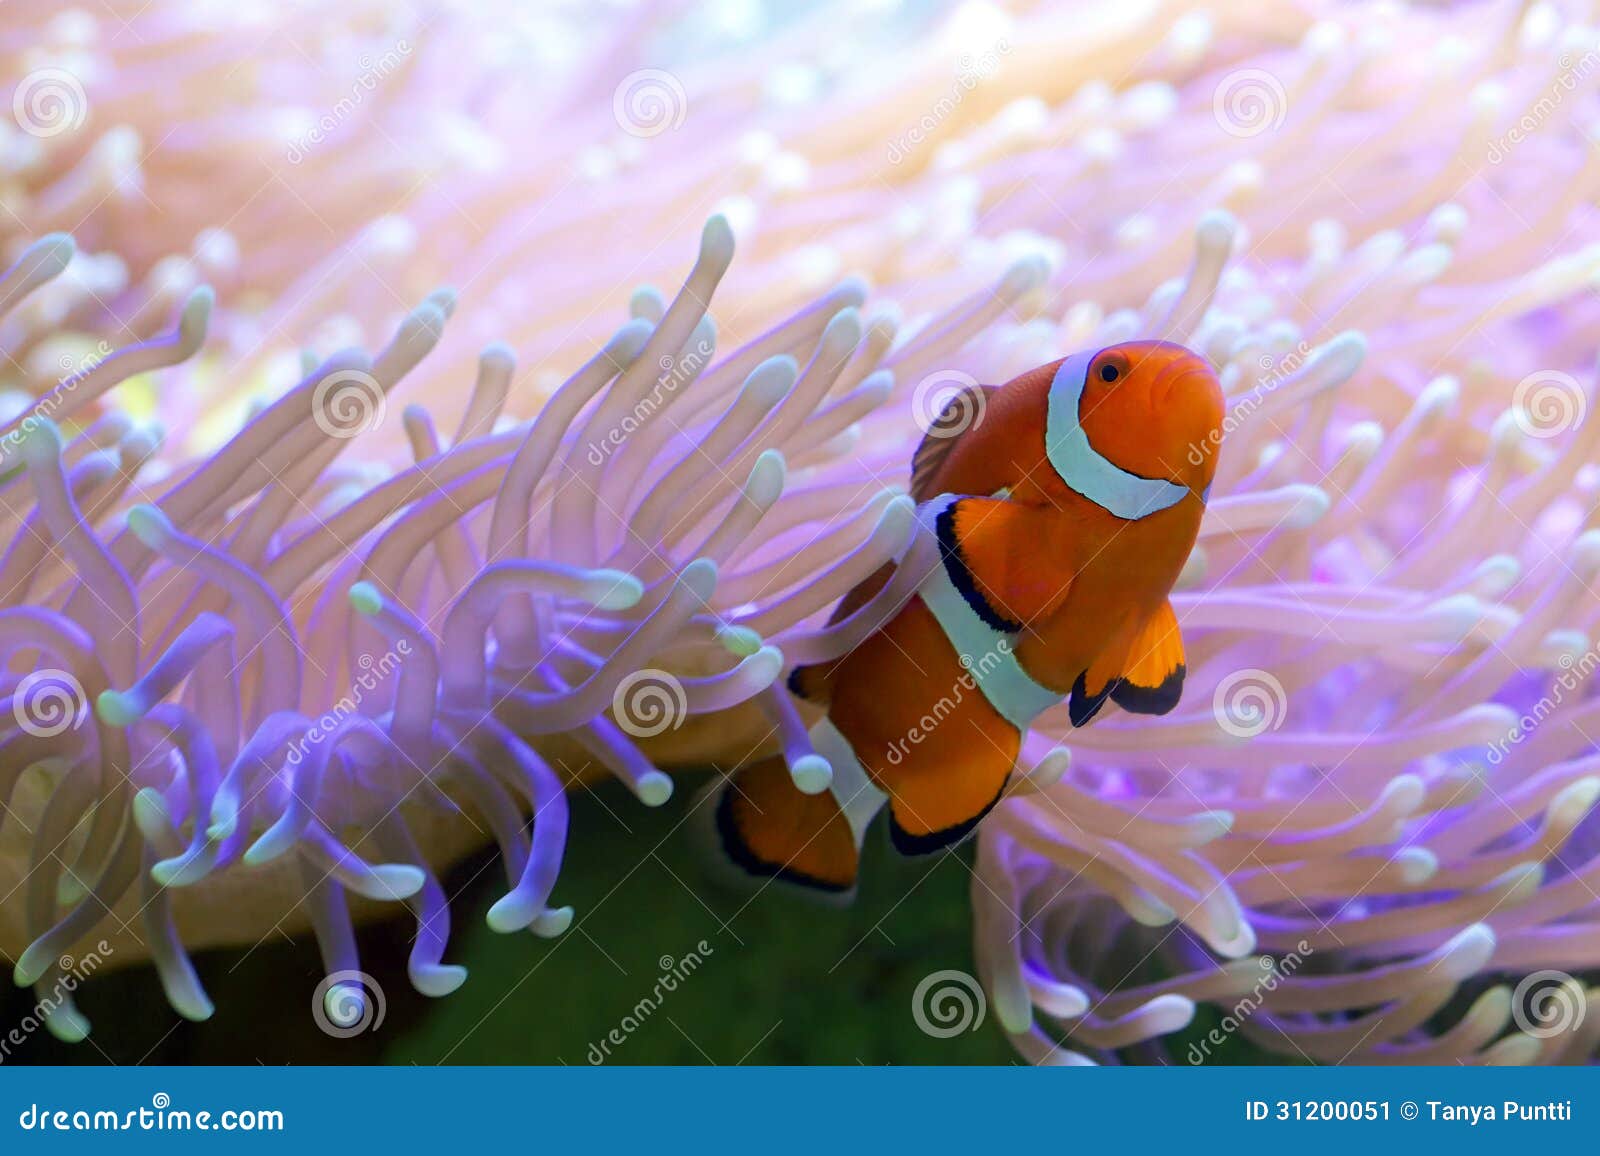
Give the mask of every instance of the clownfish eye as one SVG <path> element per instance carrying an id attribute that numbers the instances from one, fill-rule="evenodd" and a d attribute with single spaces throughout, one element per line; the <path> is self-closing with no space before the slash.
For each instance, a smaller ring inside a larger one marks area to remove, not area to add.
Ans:
<path id="1" fill-rule="evenodd" d="M 1105 363 L 1100 369 L 1100 376 L 1101 380 L 1108 383 L 1115 382 L 1120 375 L 1119 367 L 1111 363 Z"/>

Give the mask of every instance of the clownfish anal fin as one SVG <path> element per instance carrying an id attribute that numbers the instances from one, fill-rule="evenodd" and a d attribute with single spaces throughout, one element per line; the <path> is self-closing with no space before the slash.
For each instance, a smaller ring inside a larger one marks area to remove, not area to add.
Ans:
<path id="1" fill-rule="evenodd" d="M 974 384 L 963 388 L 948 397 L 938 417 L 932 422 L 912 458 L 910 493 L 913 500 L 920 503 L 937 496 L 941 491 L 935 480 L 950 452 L 963 434 L 976 427 L 997 387 Z"/>
<path id="2" fill-rule="evenodd" d="M 720 788 L 714 804 L 714 824 L 717 845 L 723 859 L 742 876 L 786 882 L 813 892 L 846 898 L 855 888 L 860 856 L 851 826 L 831 791 L 807 796 L 796 787 L 783 760 L 773 758 L 739 770 Z"/>
<path id="3" fill-rule="evenodd" d="M 1158 611 L 1139 624 L 1125 644 L 1108 648 L 1117 658 L 1101 657 L 1077 678 L 1069 699 L 1069 718 L 1074 727 L 1086 726 L 1108 699 L 1131 713 L 1158 715 L 1169 713 L 1180 700 L 1186 668 L 1181 632 L 1170 602 L 1164 602 Z"/>

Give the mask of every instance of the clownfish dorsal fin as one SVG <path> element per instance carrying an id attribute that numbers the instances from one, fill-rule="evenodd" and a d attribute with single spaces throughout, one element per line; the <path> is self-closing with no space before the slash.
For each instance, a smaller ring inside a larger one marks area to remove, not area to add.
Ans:
<path id="1" fill-rule="evenodd" d="M 1179 701 L 1186 671 L 1185 656 L 1180 629 L 1170 601 L 1165 601 L 1157 611 L 1125 633 L 1085 670 L 1075 682 L 1069 701 L 1069 719 L 1076 728 L 1087 724 L 1108 699 L 1131 713 L 1161 715 L 1170 712 Z"/>
<path id="2" fill-rule="evenodd" d="M 910 493 L 914 501 L 920 503 L 938 496 L 942 491 L 936 480 L 951 450 L 961 438 L 976 428 L 998 387 L 972 384 L 952 394 L 946 401 L 938 417 L 932 422 L 912 458 Z"/>

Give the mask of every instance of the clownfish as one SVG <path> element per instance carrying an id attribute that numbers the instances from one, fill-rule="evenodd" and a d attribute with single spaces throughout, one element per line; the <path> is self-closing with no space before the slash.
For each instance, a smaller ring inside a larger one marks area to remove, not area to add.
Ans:
<path id="1" fill-rule="evenodd" d="M 1001 387 L 975 386 L 948 400 L 912 458 L 911 485 L 926 572 L 883 625 L 841 658 L 792 670 L 787 687 L 799 699 L 826 712 L 808 736 L 833 773 L 826 784 L 796 780 L 781 757 L 746 766 L 717 787 L 712 817 L 721 852 L 742 872 L 846 896 L 854 890 L 865 830 L 879 809 L 887 809 L 891 842 L 902 854 L 928 854 L 964 839 L 1002 798 L 1033 719 L 1064 702 L 1072 726 L 1086 726 L 1108 700 L 1133 713 L 1163 715 L 1179 702 L 1185 673 L 1184 647 L 1169 595 L 1197 539 L 1221 441 L 1224 401 L 1217 377 L 1206 360 L 1178 344 L 1140 340 L 1075 355 L 1028 372 Z M 915 551 L 914 547 L 851 590 L 833 613 L 837 623 L 883 591 Z"/>

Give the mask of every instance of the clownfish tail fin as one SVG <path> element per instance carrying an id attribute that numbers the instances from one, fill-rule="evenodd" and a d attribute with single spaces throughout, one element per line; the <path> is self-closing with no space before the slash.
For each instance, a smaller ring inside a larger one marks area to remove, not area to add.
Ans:
<path id="1" fill-rule="evenodd" d="M 846 901 L 853 895 L 860 865 L 857 838 L 832 791 L 806 795 L 795 784 L 783 759 L 772 757 L 738 770 L 724 782 L 713 783 L 707 803 L 714 833 L 714 844 L 726 876 L 748 880 L 778 880 L 819 896 Z"/>

